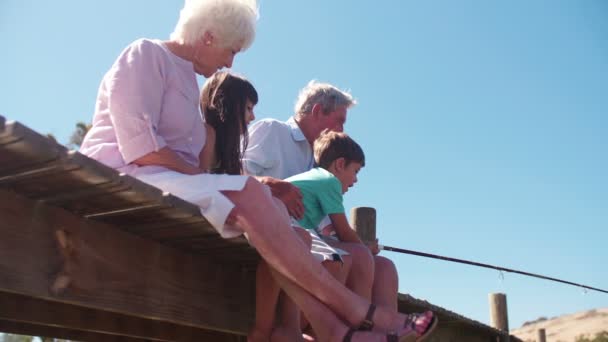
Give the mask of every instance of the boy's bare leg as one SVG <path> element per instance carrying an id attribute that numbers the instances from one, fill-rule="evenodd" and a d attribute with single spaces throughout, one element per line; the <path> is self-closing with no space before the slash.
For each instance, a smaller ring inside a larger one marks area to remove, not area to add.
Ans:
<path id="1" fill-rule="evenodd" d="M 374 265 L 374 259 L 368 247 L 359 243 L 354 243 L 329 240 L 325 241 L 330 245 L 347 251 L 352 259 L 352 265 L 347 276 L 345 283 L 347 287 L 357 294 L 369 300 L 372 298 L 372 288 L 374 280 L 374 274 L 375 270 Z"/>
<path id="2" fill-rule="evenodd" d="M 327 260 L 322 262 L 323 267 L 328 270 L 329 273 L 333 275 L 335 279 L 337 279 L 340 283 L 345 284 L 349 273 L 351 270 L 353 262 L 353 256 L 347 255 L 342 256 L 343 261 L 331 261 Z"/>
<path id="3" fill-rule="evenodd" d="M 394 263 L 389 259 L 378 255 L 374 256 L 375 265 L 375 269 L 372 293 L 372 301 L 374 304 L 387 307 L 397 311 L 398 307 L 398 274 Z"/>
<path id="4" fill-rule="evenodd" d="M 348 290 L 336 280 L 314 259 L 305 243 L 300 240 L 290 227 L 289 219 L 284 205 L 278 200 L 272 198 L 267 187 L 250 178 L 242 191 L 228 191 L 222 192 L 236 205 L 231 214 L 230 219 L 247 234 L 250 242 L 274 271 L 282 275 L 288 280 L 298 285 L 328 307 L 351 326 L 356 327 L 363 321 L 368 310 L 370 302 Z M 405 316 L 394 311 L 379 306 L 373 317 L 376 330 L 391 331 L 399 330 L 405 321 Z"/>

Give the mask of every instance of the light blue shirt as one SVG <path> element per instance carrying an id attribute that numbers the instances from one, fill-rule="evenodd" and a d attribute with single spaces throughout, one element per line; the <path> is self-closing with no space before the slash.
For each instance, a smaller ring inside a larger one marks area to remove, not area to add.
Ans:
<path id="1" fill-rule="evenodd" d="M 292 116 L 287 122 L 284 122 L 272 119 L 264 119 L 255 123 L 248 129 L 249 133 L 249 141 L 248 146 L 244 154 L 243 163 L 246 174 L 258 176 L 267 176 L 282 179 L 307 171 L 313 168 L 314 164 L 313 152 L 311 146 L 296 122 Z"/>

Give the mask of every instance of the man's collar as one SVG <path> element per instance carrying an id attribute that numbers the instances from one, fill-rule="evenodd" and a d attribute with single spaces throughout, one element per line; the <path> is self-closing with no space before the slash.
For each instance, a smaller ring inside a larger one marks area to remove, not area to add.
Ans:
<path id="1" fill-rule="evenodd" d="M 294 117 L 293 116 L 288 119 L 286 123 L 290 127 L 292 136 L 295 141 L 303 141 L 307 140 L 299 126 Z"/>

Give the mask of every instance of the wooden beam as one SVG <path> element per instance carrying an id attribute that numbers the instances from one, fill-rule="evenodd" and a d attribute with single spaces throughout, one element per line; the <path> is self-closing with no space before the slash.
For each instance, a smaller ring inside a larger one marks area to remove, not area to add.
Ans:
<path id="1" fill-rule="evenodd" d="M 0 293 L 20 294 L 28 297 L 126 315 L 156 322 L 163 322 L 202 329 L 246 334 L 253 317 L 254 300 L 253 296 L 254 276 L 251 268 L 244 268 L 234 264 L 220 263 L 209 257 L 191 254 L 124 232 L 109 225 L 80 218 L 64 210 L 31 200 L 5 190 L 0 190 L 0 285 Z M 23 321 L 53 325 L 42 321 L 55 315 L 50 314 L 45 317 L 28 319 L 22 317 Z M 111 326 L 99 331 L 103 333 L 116 333 Z M 31 309 L 23 315 L 34 314 Z"/>
<path id="2" fill-rule="evenodd" d="M 41 337 L 66 339 L 74 341 L 101 342 L 113 341 L 114 342 L 139 342 L 152 341 L 149 339 L 145 339 L 99 333 L 75 330 L 71 329 L 59 328 L 51 326 L 42 326 L 26 323 L 0 320 L 0 332 L 15 334 Z"/>
<path id="3" fill-rule="evenodd" d="M 355 207 L 351 209 L 351 221 L 352 227 L 357 233 L 361 239 L 365 242 L 372 242 L 376 240 L 376 209 L 369 207 Z"/>
<path id="4" fill-rule="evenodd" d="M 142 341 L 146 340 L 163 341 L 235 341 L 238 336 L 231 334 L 161 321 L 135 317 L 117 313 L 81 307 L 74 305 L 29 297 L 24 295 L 5 293 L 0 293 L 0 331 L 37 336 L 60 338 L 82 341 Z"/>

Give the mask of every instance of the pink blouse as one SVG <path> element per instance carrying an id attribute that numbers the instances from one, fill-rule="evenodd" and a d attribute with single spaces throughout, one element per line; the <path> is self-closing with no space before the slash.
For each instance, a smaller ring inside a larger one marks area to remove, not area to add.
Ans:
<path id="1" fill-rule="evenodd" d="M 158 166 L 148 166 L 140 167 L 132 163 L 136 159 L 167 146 L 193 166 L 199 166 L 199 154 L 205 143 L 206 133 L 199 107 L 199 89 L 192 63 L 175 55 L 159 40 L 140 39 L 129 45 L 121 54 L 102 80 L 98 93 L 92 127 L 81 145 L 80 152 L 111 167 L 132 175 L 160 172 L 168 169 Z"/>

